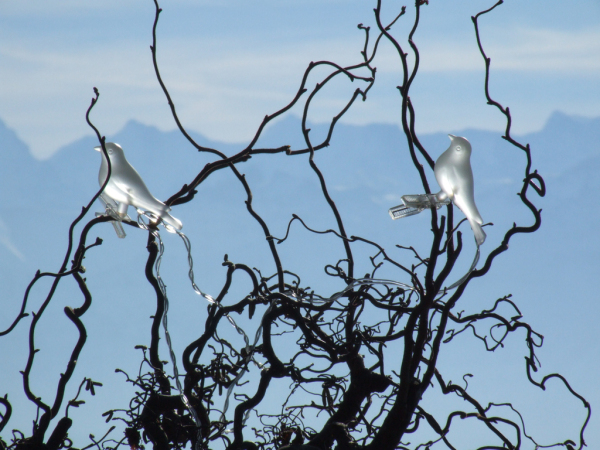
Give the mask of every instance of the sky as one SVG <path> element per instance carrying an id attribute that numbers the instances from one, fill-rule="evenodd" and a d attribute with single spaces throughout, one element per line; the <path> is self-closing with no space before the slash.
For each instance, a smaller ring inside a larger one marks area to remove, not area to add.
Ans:
<path id="1" fill-rule="evenodd" d="M 247 1 L 237 0 L 174 0 L 164 3 L 158 30 L 158 58 L 163 77 L 176 103 L 183 124 L 217 141 L 248 142 L 264 116 L 284 106 L 294 95 L 308 62 L 327 59 L 344 65 L 359 62 L 364 33 L 355 27 L 360 22 L 375 29 L 372 1 L 359 0 Z M 154 6 L 152 0 L 71 0 L 15 2 L 0 0 L 0 118 L 24 140 L 38 159 L 48 158 L 60 147 L 90 133 L 84 115 L 96 86 L 101 92 L 101 101 L 93 115 L 103 134 L 115 133 L 131 118 L 166 131 L 176 127 L 154 74 L 150 51 Z M 575 3 L 558 0 L 509 0 L 481 20 L 482 39 L 493 64 L 492 94 L 511 105 L 517 134 L 540 130 L 551 113 L 556 110 L 589 117 L 600 116 L 600 1 L 580 0 Z M 479 0 L 456 1 L 432 0 L 422 8 L 421 26 L 414 38 L 421 51 L 421 76 L 415 84 L 411 98 L 421 112 L 416 129 L 422 133 L 467 128 L 501 130 L 504 122 L 470 87 L 481 82 L 484 65 L 475 43 L 471 16 L 493 4 Z M 392 88 L 399 84 L 397 60 L 390 46 L 382 46 L 374 65 L 378 67 L 378 83 L 370 94 L 369 101 L 351 111 L 343 120 L 354 124 L 398 122 L 397 93 Z M 324 122 L 337 111 L 355 85 L 329 88 L 309 118 L 314 122 Z M 392 17 L 404 3 L 395 0 L 384 3 L 384 17 Z M 410 13 L 392 29 L 398 37 L 405 36 L 410 23 Z"/>
<path id="2" fill-rule="evenodd" d="M 184 126 L 220 142 L 248 142 L 264 117 L 286 105 L 295 94 L 309 61 L 330 60 L 346 66 L 360 61 L 364 33 L 356 27 L 359 22 L 375 29 L 372 0 L 267 0 L 250 2 L 241 0 L 174 0 L 164 3 L 158 30 L 158 62 Z M 150 51 L 154 6 L 152 0 L 63 0 L 0 1 L 0 119 L 18 134 L 38 160 L 51 157 L 59 148 L 91 133 L 84 119 L 96 86 L 102 96 L 91 117 L 104 135 L 116 134 L 130 119 L 168 131 L 176 127 L 154 73 Z M 481 38 L 492 60 L 491 95 L 511 107 L 516 134 L 540 130 L 554 110 L 589 117 L 600 117 L 600 2 L 596 0 L 569 2 L 562 0 L 505 0 L 505 4 L 480 20 Z M 484 64 L 476 46 L 471 16 L 494 3 L 486 0 L 431 0 L 422 9 L 421 26 L 414 38 L 421 52 L 421 72 L 410 95 L 418 113 L 416 128 L 422 133 L 472 128 L 500 131 L 505 126 L 501 116 L 483 100 Z M 367 102 L 357 104 L 342 120 L 350 124 L 399 123 L 398 94 L 394 86 L 400 84 L 398 60 L 389 46 L 383 45 L 375 62 L 378 80 Z M 327 122 L 345 102 L 357 83 L 337 84 L 325 91 L 309 114 L 311 122 Z M 405 36 L 412 22 L 409 13 L 392 30 L 398 38 Z M 392 18 L 404 3 L 392 0 L 385 2 L 384 17 Z M 311 78 L 308 86 L 313 86 L 318 78 Z"/>

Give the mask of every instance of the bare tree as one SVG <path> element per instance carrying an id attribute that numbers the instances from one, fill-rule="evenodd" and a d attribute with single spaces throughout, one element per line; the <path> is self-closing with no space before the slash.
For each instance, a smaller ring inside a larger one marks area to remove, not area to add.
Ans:
<path id="1" fill-rule="evenodd" d="M 309 63 L 295 97 L 282 109 L 266 116 L 247 147 L 233 155 L 199 145 L 182 126 L 167 87 L 160 75 L 157 47 L 157 31 L 161 9 L 155 0 L 156 12 L 153 30 L 152 59 L 157 77 L 180 131 L 197 150 L 215 158 L 165 202 L 169 207 L 195 201 L 196 188 L 217 171 L 231 171 L 245 190 L 247 212 L 260 224 L 277 271 L 271 275 L 225 258 L 227 280 L 215 299 L 196 287 L 190 263 L 192 286 L 210 303 L 201 334 L 184 348 L 179 369 L 171 353 L 174 373 L 170 374 L 159 354 L 161 327 L 171 349 L 167 325 L 168 298 L 159 272 L 162 244 L 156 221 L 122 219 L 122 225 L 148 230 L 146 277 L 156 294 L 156 307 L 148 345 L 137 346 L 142 356 L 139 374 L 123 376 L 137 390 L 128 407 L 105 412 L 108 423 L 125 424 L 123 435 L 110 426 L 105 435 L 82 448 L 116 448 L 128 444 L 133 450 L 148 445 L 156 449 L 192 448 L 263 449 L 401 449 L 458 448 L 448 435 L 459 418 L 487 431 L 488 443 L 480 449 L 520 449 L 526 441 L 538 449 L 536 438 L 527 434 L 520 413 L 509 403 L 483 403 L 469 393 L 467 378 L 460 385 L 447 380 L 437 362 L 444 345 L 468 331 L 491 352 L 500 346 L 511 333 L 523 332 L 527 349 L 526 376 L 532 384 L 544 390 L 549 379 L 558 379 L 588 409 L 577 444 L 569 439 L 550 445 L 582 449 L 591 406 L 557 373 L 537 378 L 536 348 L 541 347 L 542 337 L 523 320 L 517 305 L 509 296 L 497 299 L 492 308 L 465 315 L 456 308 L 473 279 L 485 276 L 516 234 L 536 232 L 542 217 L 529 195 L 545 196 L 544 180 L 533 168 L 529 145 L 517 142 L 511 135 L 510 110 L 492 98 L 488 90 L 490 61 L 480 41 L 478 19 L 498 7 L 502 1 L 472 17 L 475 35 L 487 71 L 482 83 L 486 101 L 507 118 L 504 139 L 526 155 L 520 199 L 531 214 L 531 222 L 506 229 L 501 245 L 489 252 L 478 269 L 475 264 L 456 284 L 447 282 L 463 249 L 462 221 L 455 221 L 453 205 L 429 209 L 432 239 L 427 254 L 421 254 L 407 243 L 399 245 L 414 262 L 410 265 L 391 257 L 388 250 L 372 240 L 348 234 L 326 180 L 314 159 L 315 151 L 326 152 L 337 123 L 358 98 L 364 101 L 376 78 L 374 62 L 381 41 L 392 43 L 402 67 L 398 86 L 402 128 L 414 167 L 426 194 L 432 194 L 432 176 L 435 163 L 415 132 L 416 113 L 409 94 L 419 68 L 419 51 L 413 40 L 425 0 L 417 0 L 407 49 L 393 31 L 396 22 L 406 19 L 404 6 L 389 23 L 383 22 L 381 0 L 374 9 L 377 30 L 358 25 L 365 38 L 360 62 L 344 67 L 328 60 Z M 1 449 L 53 449 L 74 447 L 67 433 L 76 420 L 68 412 L 82 403 L 78 395 L 85 389 L 93 395 L 101 384 L 89 378 L 82 380 L 76 398 L 65 400 L 65 391 L 86 341 L 86 330 L 81 318 L 91 306 L 92 296 L 83 277 L 83 260 L 90 249 L 103 243 L 99 238 L 89 245 L 88 236 L 94 226 L 120 218 L 112 214 L 86 219 L 102 188 L 73 222 L 69 231 L 69 244 L 61 267 L 56 273 L 38 272 L 27 288 L 19 315 L 0 336 L 10 333 L 24 317 L 30 289 L 44 277 L 53 281 L 44 303 L 30 320 L 28 363 L 22 372 L 26 396 L 39 408 L 31 435 L 17 430 L 0 442 Z M 266 221 L 253 209 L 252 189 L 238 166 L 257 154 L 283 154 L 292 161 L 305 154 L 337 223 L 335 229 L 317 230 L 296 214 L 290 219 L 286 236 L 273 237 Z M 39 325 L 60 281 L 74 278 L 84 298 L 83 304 L 63 310 L 80 334 L 57 386 L 54 399 L 42 399 L 29 387 Z M 332 296 L 320 294 L 302 284 L 300 276 L 286 269 L 279 256 L 277 244 L 285 241 L 298 225 L 317 235 L 334 235 L 344 247 L 345 257 L 324 267 L 325 273 L 339 282 L 339 292 Z M 339 113 L 332 118 L 325 140 L 314 142 L 306 125 L 309 107 L 324 87 L 337 77 L 360 83 Z M 302 131 L 306 147 L 255 148 L 267 124 L 299 104 L 303 104 Z M 421 400 L 426 390 L 462 399 L 464 407 L 442 416 L 423 407 Z M 276 380 L 285 380 L 291 389 L 276 413 L 263 408 L 265 395 Z M 354 247 L 359 244 L 372 248 L 370 273 L 356 274 Z M 242 298 L 224 300 L 239 276 L 250 280 L 253 288 Z M 249 336 L 235 323 L 235 315 L 245 313 L 259 325 L 257 336 Z M 100 96 L 97 89 L 86 116 L 106 156 L 105 139 L 89 117 Z M 1 399 L 0 431 L 8 425 L 13 407 L 6 396 Z M 241 343 L 219 333 L 219 326 L 228 321 L 243 338 Z M 308 77 L 318 68 L 329 71 L 313 89 L 307 86 Z M 397 272 L 395 280 L 377 277 L 386 268 Z M 66 413 L 50 431 L 50 425 L 66 404 Z M 79 237 L 74 236 L 74 228 L 87 219 Z M 241 379 L 246 375 L 256 381 L 250 389 Z M 422 441 L 407 443 L 410 436 L 425 436 Z M 236 404 L 232 414 L 226 415 L 229 402 Z"/>

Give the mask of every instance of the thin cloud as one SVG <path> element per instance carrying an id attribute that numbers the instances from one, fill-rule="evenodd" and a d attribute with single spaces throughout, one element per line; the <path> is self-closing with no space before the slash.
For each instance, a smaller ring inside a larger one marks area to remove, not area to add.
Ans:
<path id="1" fill-rule="evenodd" d="M 25 257 L 19 250 L 10 238 L 10 231 L 8 227 L 1 218 L 0 221 L 0 242 L 7 250 L 21 261 L 25 261 Z"/>
<path id="2" fill-rule="evenodd" d="M 142 0 L 130 0 L 126 3 L 121 0 L 109 0 L 95 1 L 89 0 L 83 2 L 79 0 L 53 0 L 51 3 L 46 0 L 29 0 L 25 2 L 16 2 L 6 1 L 2 2 L 3 14 L 6 17 L 45 16 L 43 17 L 73 16 L 85 12 L 92 12 L 132 9 L 132 6 L 142 7 L 147 3 Z"/>
<path id="3" fill-rule="evenodd" d="M 3 82 L 0 88 L 1 113 L 27 141 L 36 157 L 48 157 L 55 149 L 89 132 L 81 117 L 91 98 L 91 88 L 97 85 L 103 97 L 93 115 L 106 134 L 116 131 L 132 118 L 167 129 L 174 125 L 155 77 L 146 41 L 95 42 L 91 48 L 57 46 L 50 49 L 17 40 L 5 40 L 0 45 L 0 59 L 11 62 L 3 65 Z M 295 95 L 305 69 L 311 61 L 330 60 L 345 65 L 361 62 L 362 36 L 358 32 L 354 40 L 332 38 L 295 42 L 267 42 L 249 39 L 210 40 L 197 38 L 165 38 L 161 40 L 158 56 L 163 78 L 172 95 L 184 124 L 215 139 L 240 142 L 249 139 L 264 116 L 285 106 Z M 527 73 L 544 72 L 546 77 L 564 75 L 577 77 L 600 73 L 600 30 L 593 29 L 569 31 L 517 28 L 509 29 L 487 29 L 483 39 L 493 69 Z M 449 38 L 441 43 L 424 40 L 418 43 L 421 53 L 421 71 L 425 73 L 460 72 L 482 72 L 484 65 L 474 40 Z M 310 120 L 321 121 L 331 117 L 349 97 L 347 89 L 354 90 L 360 83 L 341 82 L 337 88 L 329 86 L 319 95 Z M 371 93 L 369 104 L 355 106 L 364 114 L 356 123 L 390 120 L 387 113 L 381 112 L 393 106 L 388 92 L 379 94 L 376 87 Z M 380 80 L 398 73 L 400 66 L 391 46 L 382 46 L 375 62 Z M 311 89 L 322 77 L 315 73 L 307 85 Z M 449 124 L 437 121 L 436 130 Z M 351 112 L 345 120 L 353 120 Z"/>
<path id="4" fill-rule="evenodd" d="M 587 75 L 600 73 L 600 29 L 566 31 L 546 29 L 534 29 L 519 28 L 508 31 L 490 31 L 491 38 L 483 38 L 483 43 L 486 53 L 491 59 L 493 69 L 528 72 L 537 71 Z M 421 69 L 426 72 L 467 71 L 482 70 L 485 66 L 475 42 L 458 42 L 448 41 L 443 43 L 437 42 L 425 42 L 419 46 L 423 57 Z"/>

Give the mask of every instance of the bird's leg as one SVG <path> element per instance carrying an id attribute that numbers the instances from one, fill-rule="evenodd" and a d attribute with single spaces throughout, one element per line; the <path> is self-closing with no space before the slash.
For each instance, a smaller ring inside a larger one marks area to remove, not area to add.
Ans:
<path id="1" fill-rule="evenodd" d="M 388 211 L 392 219 L 395 220 L 413 215 L 417 214 L 423 211 L 425 208 L 414 207 L 410 207 L 404 204 L 390 208 Z"/>
<path id="2" fill-rule="evenodd" d="M 420 208 L 425 209 L 434 207 L 438 209 L 443 205 L 450 204 L 450 199 L 444 194 L 445 197 L 440 198 L 439 194 L 421 194 L 417 195 L 408 195 L 402 196 L 402 200 L 407 207 Z"/>
<path id="3" fill-rule="evenodd" d="M 436 194 L 435 195 L 437 202 L 441 203 L 442 204 L 450 204 L 451 200 L 447 194 L 442 190 Z"/>
<path id="4" fill-rule="evenodd" d="M 121 218 L 125 218 L 127 215 L 127 211 L 129 206 L 128 204 L 124 202 L 120 202 L 118 205 L 118 213 Z"/>

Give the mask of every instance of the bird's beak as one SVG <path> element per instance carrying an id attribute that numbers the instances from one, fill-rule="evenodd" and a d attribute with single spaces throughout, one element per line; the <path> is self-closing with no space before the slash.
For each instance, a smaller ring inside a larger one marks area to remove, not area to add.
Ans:
<path id="1" fill-rule="evenodd" d="M 453 141 L 456 136 L 454 135 L 448 134 L 450 135 L 448 135 L 451 141 Z"/>
<path id="2" fill-rule="evenodd" d="M 94 150 L 101 152 L 102 151 L 102 147 L 101 146 L 97 146 L 93 148 L 95 149 Z"/>

